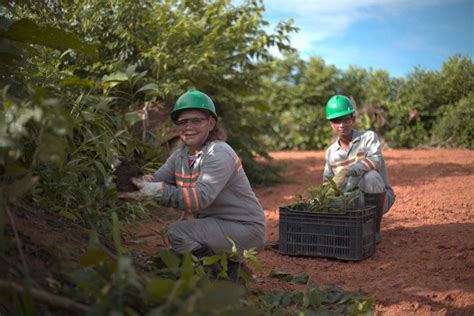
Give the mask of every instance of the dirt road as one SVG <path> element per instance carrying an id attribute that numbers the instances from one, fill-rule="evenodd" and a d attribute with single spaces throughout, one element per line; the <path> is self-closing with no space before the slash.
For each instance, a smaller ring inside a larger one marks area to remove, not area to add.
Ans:
<path id="1" fill-rule="evenodd" d="M 474 213 L 473 208 L 474 186 L 474 152 L 461 150 L 431 150 L 388 150 L 384 152 L 390 179 L 397 196 L 396 204 L 385 216 L 382 223 L 382 239 L 373 256 L 360 262 L 349 262 L 320 258 L 308 258 L 284 256 L 270 250 L 263 251 L 258 257 L 264 267 L 264 272 L 260 274 L 257 287 L 269 290 L 298 288 L 285 282 L 266 277 L 271 270 L 285 270 L 293 274 L 308 273 L 316 285 L 334 284 L 350 291 L 362 291 L 374 297 L 376 302 L 376 314 L 385 315 L 474 315 Z M 272 187 L 257 188 L 256 192 L 266 212 L 268 225 L 268 242 L 278 241 L 278 207 L 292 203 L 293 195 L 303 193 L 309 186 L 321 184 L 324 161 L 324 152 L 320 151 L 302 152 L 275 152 L 271 154 L 275 161 L 289 166 L 284 176 L 290 182 Z"/>

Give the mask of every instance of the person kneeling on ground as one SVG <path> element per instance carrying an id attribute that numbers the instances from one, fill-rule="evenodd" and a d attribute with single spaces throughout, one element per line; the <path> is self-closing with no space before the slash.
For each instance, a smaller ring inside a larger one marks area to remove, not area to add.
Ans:
<path id="1" fill-rule="evenodd" d="M 332 177 L 337 186 L 344 192 L 358 185 L 360 193 L 359 199 L 365 205 L 374 205 L 376 209 L 376 243 L 380 242 L 380 228 L 383 214 L 389 211 L 395 201 L 395 194 L 389 182 L 379 139 L 375 132 L 354 129 L 355 119 L 354 115 L 355 109 L 350 99 L 341 95 L 335 95 L 326 103 L 326 118 L 337 136 L 337 140 L 327 149 L 325 157 L 325 166 L 322 180 L 327 182 L 326 177 Z"/>
<path id="2" fill-rule="evenodd" d="M 251 187 L 239 158 L 232 148 L 225 141 L 225 132 L 219 124 L 214 103 L 208 95 L 196 90 L 190 90 L 179 97 L 170 115 L 172 122 L 176 125 L 179 136 L 184 145 L 170 156 L 162 167 L 153 174 L 147 175 L 133 181 L 140 190 L 135 192 L 120 193 L 119 197 L 139 200 L 154 199 L 164 206 L 192 212 L 194 218 L 171 224 L 168 230 L 168 237 L 172 250 L 181 255 L 187 250 L 199 258 L 230 251 L 232 246 L 228 238 L 234 241 L 240 254 L 245 249 L 253 248 L 257 251 L 264 248 L 266 229 L 264 212 Z M 237 279 L 236 270 L 239 262 L 229 262 L 228 272 L 230 279 Z"/>

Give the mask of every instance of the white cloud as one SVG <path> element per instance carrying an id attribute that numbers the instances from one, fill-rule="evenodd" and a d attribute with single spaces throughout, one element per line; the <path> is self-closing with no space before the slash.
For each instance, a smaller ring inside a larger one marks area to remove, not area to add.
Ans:
<path id="1" fill-rule="evenodd" d="M 371 19 L 382 19 L 387 16 L 403 16 L 404 10 L 428 6 L 434 6 L 444 3 L 452 3 L 457 1 L 455 0 L 341 0 L 269 0 L 264 2 L 266 10 L 265 17 L 271 23 L 271 27 L 274 27 L 278 21 L 294 18 L 294 25 L 300 29 L 299 32 L 291 35 L 291 40 L 292 46 L 298 50 L 302 55 L 306 55 L 317 46 L 317 42 L 343 36 L 352 25 L 358 22 Z"/>

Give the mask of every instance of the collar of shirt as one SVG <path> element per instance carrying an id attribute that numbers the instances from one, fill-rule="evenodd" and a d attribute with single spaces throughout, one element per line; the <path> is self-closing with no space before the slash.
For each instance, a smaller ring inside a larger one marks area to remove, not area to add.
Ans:
<path id="1" fill-rule="evenodd" d="M 349 151 L 350 151 L 354 144 L 359 142 L 363 133 L 364 132 L 359 130 L 353 129 L 353 135 L 352 140 L 349 145 Z M 339 141 L 339 137 L 336 142 L 337 146 L 337 150 L 345 150 L 340 146 Z"/>

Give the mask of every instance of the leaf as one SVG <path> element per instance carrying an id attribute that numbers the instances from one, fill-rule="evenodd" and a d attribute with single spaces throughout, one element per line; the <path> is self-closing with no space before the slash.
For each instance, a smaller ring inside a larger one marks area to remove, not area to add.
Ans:
<path id="1" fill-rule="evenodd" d="M 65 86 L 74 86 L 90 89 L 93 87 L 94 83 L 92 80 L 88 79 L 84 79 L 73 76 L 71 76 L 66 78 L 61 81 L 61 84 Z"/>
<path id="2" fill-rule="evenodd" d="M 149 295 L 156 301 L 160 303 L 164 301 L 172 290 L 174 286 L 175 282 L 173 280 L 162 278 L 153 278 L 147 283 L 146 287 L 146 290 Z"/>
<path id="3" fill-rule="evenodd" d="M 126 75 L 127 80 L 131 80 L 134 73 L 135 73 L 137 66 L 137 64 L 132 65 L 128 66 L 125 73 Z"/>
<path id="4" fill-rule="evenodd" d="M 108 176 L 108 174 L 105 169 L 104 166 L 101 161 L 94 160 L 94 164 L 100 173 L 105 182 L 105 180 Z"/>
<path id="5" fill-rule="evenodd" d="M 237 256 L 238 255 L 238 251 L 235 243 L 230 237 L 226 236 L 226 239 L 230 242 L 232 246 L 231 249 L 231 253 L 233 256 Z"/>
<path id="6" fill-rule="evenodd" d="M 262 298 L 265 302 L 271 305 L 275 306 L 279 306 L 283 296 L 285 295 L 285 292 L 281 291 L 274 291 L 272 292 L 266 293 Z"/>
<path id="7" fill-rule="evenodd" d="M 212 255 L 214 256 L 204 257 L 203 260 L 203 264 L 207 266 L 212 265 L 216 263 L 223 258 L 222 257 L 221 255 Z"/>
<path id="8" fill-rule="evenodd" d="M 306 273 L 302 273 L 302 274 L 294 276 L 290 282 L 288 283 L 295 284 L 307 284 L 309 280 L 309 275 Z"/>
<path id="9" fill-rule="evenodd" d="M 181 261 L 179 257 L 172 250 L 164 248 L 160 249 L 157 256 L 162 260 L 169 269 L 173 270 L 177 270 L 179 267 Z"/>
<path id="10" fill-rule="evenodd" d="M 158 85 L 155 83 L 150 83 L 148 84 L 147 84 L 136 91 L 136 93 L 143 92 L 143 91 L 156 90 L 154 91 L 158 90 Z"/>
<path id="11" fill-rule="evenodd" d="M 350 313 L 352 315 L 357 315 L 364 314 L 370 311 L 371 311 L 373 302 L 372 303 L 372 299 L 368 299 L 355 303 Z"/>
<path id="12" fill-rule="evenodd" d="M 350 293 L 347 293 L 343 295 L 340 299 L 340 300 L 337 301 L 337 304 L 344 304 L 353 299 L 354 297 L 354 295 Z"/>
<path id="13" fill-rule="evenodd" d="M 130 126 L 134 124 L 140 120 L 140 117 L 138 112 L 127 112 L 129 113 L 125 113 L 125 118 L 127 122 L 129 125 Z"/>
<path id="14" fill-rule="evenodd" d="M 262 265 L 258 259 L 257 260 L 256 255 L 253 250 L 249 250 L 245 249 L 243 253 L 244 258 L 248 259 L 251 262 L 252 266 L 256 268 L 258 272 L 259 271 L 262 271 Z"/>
<path id="15" fill-rule="evenodd" d="M 183 257 L 182 270 L 180 277 L 183 282 L 184 287 L 188 290 L 190 290 L 193 286 L 192 282 L 192 278 L 194 274 L 194 266 L 190 252 L 186 252 Z"/>
<path id="16" fill-rule="evenodd" d="M 77 220 L 77 218 L 73 213 L 63 210 L 59 212 L 59 216 L 60 215 L 70 220 L 75 221 Z"/>
<path id="17" fill-rule="evenodd" d="M 314 288 L 309 288 L 306 292 L 304 297 L 303 300 L 303 305 L 306 307 L 312 307 L 313 309 L 317 309 L 321 304 L 321 300 L 320 295 L 318 289 Z"/>
<path id="18" fill-rule="evenodd" d="M 120 231 L 120 222 L 119 220 L 116 212 L 112 212 L 112 235 L 115 247 L 118 254 L 121 255 L 122 253 L 122 249 Z"/>
<path id="19" fill-rule="evenodd" d="M 31 44 L 35 44 L 57 49 L 64 49 L 71 48 L 95 59 L 98 59 L 98 53 L 96 47 L 87 43 L 74 33 L 68 32 L 48 25 L 44 26 L 40 26 L 31 20 L 26 18 L 24 18 L 12 23 L 7 31 L 3 33 L 3 37 L 20 42 Z"/>
<path id="20" fill-rule="evenodd" d="M 290 279 L 292 278 L 291 274 L 286 271 L 278 271 L 272 270 L 269 275 L 270 277 L 274 278 L 287 280 L 289 277 Z"/>
<path id="21" fill-rule="evenodd" d="M 127 82 L 128 79 L 126 74 L 122 72 L 116 72 L 109 75 L 106 75 L 102 77 L 102 87 L 105 89 L 113 88 L 114 87 L 121 83 L 126 82 Z"/>

